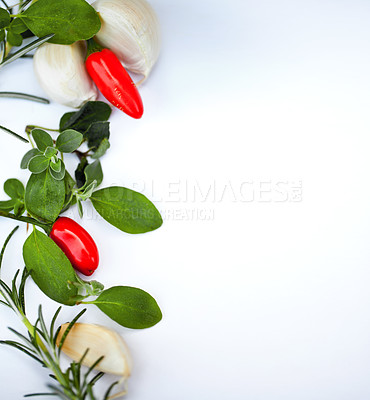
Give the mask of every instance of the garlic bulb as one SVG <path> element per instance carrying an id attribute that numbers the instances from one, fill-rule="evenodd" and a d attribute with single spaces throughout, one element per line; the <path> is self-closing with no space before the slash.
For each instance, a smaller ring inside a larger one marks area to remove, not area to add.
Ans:
<path id="1" fill-rule="evenodd" d="M 128 70 L 136 73 L 144 75 L 144 80 L 148 76 L 159 55 L 160 47 L 160 36 L 159 23 L 155 13 L 151 6 L 144 0 L 98 0 L 91 5 L 99 12 L 102 24 L 101 29 L 94 38 L 103 46 L 108 48 L 114 52 Z"/>
<path id="2" fill-rule="evenodd" d="M 62 45 L 45 43 L 38 48 L 34 56 L 34 70 L 40 84 L 43 89 L 51 99 L 61 104 L 72 107 L 78 108 L 88 101 L 97 99 L 98 93 L 85 68 L 84 60 L 85 50 L 85 42 L 77 42 L 71 45 Z"/>
<path id="3" fill-rule="evenodd" d="M 80 361 L 87 349 L 89 349 L 82 363 L 84 365 L 90 367 L 101 357 L 105 356 L 94 369 L 110 374 L 119 375 L 126 379 L 130 376 L 132 363 L 128 348 L 122 337 L 115 332 L 102 326 L 82 323 L 76 323 L 68 333 L 62 347 L 62 351 L 76 362 Z M 57 344 L 58 346 L 63 335 L 69 324 L 62 325 L 57 338 Z"/>

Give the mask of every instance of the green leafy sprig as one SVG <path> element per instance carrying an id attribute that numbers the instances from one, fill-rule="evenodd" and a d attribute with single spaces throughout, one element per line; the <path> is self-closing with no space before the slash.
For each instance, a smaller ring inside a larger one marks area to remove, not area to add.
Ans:
<path id="1" fill-rule="evenodd" d="M 99 31 L 101 24 L 98 14 L 93 7 L 84 0 L 38 0 L 37 2 L 26 0 L 19 3 L 17 7 L 12 8 L 8 7 L 6 2 L 2 1 L 4 7 L 0 8 L 0 49 L 1 55 L 0 68 L 6 65 L 41 45 L 43 43 L 47 41 L 58 44 L 71 44 L 79 40 L 86 40 L 91 38 Z M 38 38 L 11 55 L 8 54 L 11 48 L 22 46 L 24 37 L 35 36 Z"/>
<path id="2" fill-rule="evenodd" d="M 25 188 L 21 182 L 15 179 L 6 180 L 3 191 L 9 196 L 8 200 L 0 201 L 0 215 L 9 218 L 33 224 L 34 228 L 23 245 L 23 256 L 26 268 L 37 285 L 48 297 L 62 304 L 71 306 L 82 303 L 95 305 L 103 312 L 122 326 L 138 329 L 146 328 L 154 325 L 162 319 L 161 311 L 153 297 L 141 289 L 125 286 L 116 286 L 105 290 L 101 283 L 94 281 L 85 281 L 79 278 L 66 255 L 48 236 L 55 221 L 61 213 L 76 204 L 81 217 L 83 216 L 83 202 L 89 200 L 97 212 L 108 222 L 122 231 L 135 234 L 153 231 L 162 225 L 162 218 L 155 206 L 142 194 L 127 188 L 116 186 L 99 189 L 104 177 L 100 160 L 102 152 L 102 143 L 108 143 L 110 107 L 102 102 L 89 102 L 78 111 L 65 114 L 61 119 L 58 134 L 55 140 L 45 129 L 33 126 L 27 126 L 30 142 L 36 146 L 26 152 L 21 162 L 21 168 L 30 170 L 31 175 Z M 64 164 L 64 153 L 75 153 L 79 160 L 75 173 L 76 181 L 71 177 Z M 89 146 L 87 151 L 79 150 L 83 142 Z M 41 227 L 46 234 L 37 230 L 35 226 Z"/>
<path id="3" fill-rule="evenodd" d="M 101 372 L 93 374 L 94 369 L 103 357 L 99 358 L 85 373 L 81 367 L 83 362 L 87 354 L 87 351 L 78 362 L 71 362 L 67 369 L 63 370 L 60 359 L 62 346 L 73 326 L 84 313 L 86 309 L 77 314 L 69 324 L 59 343 L 57 345 L 57 338 L 60 331 L 60 327 L 55 329 L 56 322 L 62 307 L 59 307 L 55 313 L 48 328 L 43 315 L 41 305 L 39 306 L 38 317 L 35 324 L 31 324 L 26 316 L 25 297 L 25 286 L 29 273 L 25 269 L 18 284 L 19 270 L 15 274 L 10 287 L 0 278 L 0 296 L 2 297 L 1 304 L 13 310 L 21 320 L 27 329 L 27 336 L 12 328 L 8 328 L 19 340 L 0 340 L 1 344 L 7 345 L 17 349 L 40 363 L 43 367 L 48 368 L 51 372 L 50 377 L 56 382 L 48 385 L 51 392 L 47 393 L 36 393 L 27 395 L 24 397 L 31 397 L 45 395 L 54 395 L 64 400 L 97 400 L 93 390 L 93 386 L 104 374 Z M 7 245 L 18 227 L 16 227 L 8 236 L 2 248 L 0 256 L 0 267 L 1 269 L 4 252 Z M 119 382 L 115 382 L 108 387 L 103 399 L 107 400 L 113 388 Z"/>

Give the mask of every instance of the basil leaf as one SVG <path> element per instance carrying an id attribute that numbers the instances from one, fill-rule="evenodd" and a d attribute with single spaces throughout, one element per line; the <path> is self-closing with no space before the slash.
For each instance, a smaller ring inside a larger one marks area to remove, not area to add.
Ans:
<path id="1" fill-rule="evenodd" d="M 8 11 L 3 8 L 0 8 L 0 29 L 2 29 L 10 25 L 11 20 L 10 13 L 9 15 Z"/>
<path id="2" fill-rule="evenodd" d="M 0 42 L 4 41 L 5 39 L 5 33 L 4 29 L 0 29 Z M 1 50 L 0 52 L 1 54 Z"/>
<path id="3" fill-rule="evenodd" d="M 159 322 L 162 318 L 162 313 L 157 303 L 153 297 L 141 289 L 125 286 L 115 286 L 103 291 L 96 300 L 91 303 L 94 304 L 103 312 L 112 319 L 121 325 L 125 327 L 136 329 L 141 329 L 150 327 Z"/>
<path id="4" fill-rule="evenodd" d="M 109 148 L 110 146 L 108 139 L 104 138 L 99 145 L 99 146 L 92 156 L 90 158 L 97 159 L 103 156 Z"/>
<path id="5" fill-rule="evenodd" d="M 25 191 L 24 186 L 19 180 L 15 179 L 8 179 L 4 184 L 4 191 L 10 198 L 15 199 L 19 199 L 23 200 Z"/>
<path id="6" fill-rule="evenodd" d="M 101 22 L 97 13 L 92 6 L 88 4 L 85 0 L 39 0 L 34 3 L 19 16 L 27 26 L 36 36 L 41 37 L 48 34 L 54 33 L 55 35 L 50 41 L 51 43 L 62 44 L 71 44 L 79 40 L 86 40 L 94 36 L 99 30 L 101 26 Z"/>
<path id="7" fill-rule="evenodd" d="M 14 33 L 13 31 L 9 31 L 8 29 L 7 36 L 7 41 L 8 41 L 10 45 L 15 46 L 19 46 L 21 45 L 23 41 L 23 37 L 18 33 Z"/>
<path id="8" fill-rule="evenodd" d="M 26 268 L 30 272 L 33 279 L 40 289 L 50 298 L 60 303 L 67 305 L 75 305 L 73 297 L 78 295 L 78 289 L 69 283 L 77 281 L 76 273 L 68 259 L 61 249 L 46 235 L 35 229 L 26 240 L 23 247 L 23 256 Z"/>
<path id="9" fill-rule="evenodd" d="M 26 31 L 27 31 L 28 28 L 20 18 L 16 18 L 15 20 L 14 18 L 9 27 L 9 28 L 11 31 L 17 34 L 20 34 Z"/>
<path id="10" fill-rule="evenodd" d="M 21 169 L 27 169 L 29 163 L 32 158 L 37 155 L 41 155 L 42 153 L 37 149 L 31 149 L 24 155 L 21 161 L 21 166 L 20 164 Z"/>
<path id="11" fill-rule="evenodd" d="M 80 146 L 83 139 L 83 135 L 77 131 L 70 129 L 66 129 L 68 130 L 63 131 L 58 137 L 56 141 L 56 147 L 60 152 L 67 153 L 71 153 L 77 149 Z"/>
<path id="12" fill-rule="evenodd" d="M 54 147 L 54 143 L 52 138 L 48 133 L 41 129 L 32 129 L 31 133 L 35 141 L 37 147 L 41 152 L 45 151 L 47 147 Z"/>
<path id="13" fill-rule="evenodd" d="M 48 222 L 54 222 L 59 215 L 64 203 L 65 195 L 65 185 L 63 180 L 55 180 L 47 170 L 39 174 L 32 174 L 26 186 L 25 199 L 26 208 L 29 213 L 36 218 Z"/>
<path id="14" fill-rule="evenodd" d="M 136 234 L 155 230 L 161 226 L 163 222 L 161 215 L 153 204 L 142 194 L 124 187 L 112 186 L 94 192 L 90 199 L 97 212 L 107 221 L 111 224 L 124 232 Z"/>
<path id="15" fill-rule="evenodd" d="M 87 165 L 85 169 L 84 170 L 85 178 L 86 176 L 85 186 L 87 186 L 93 182 L 95 179 L 97 183 L 96 186 L 100 185 L 103 179 L 103 174 L 100 161 L 96 160 L 91 164 Z"/>
<path id="16" fill-rule="evenodd" d="M 74 129 L 80 132 L 85 132 L 89 127 L 92 123 L 102 121 L 107 121 L 112 111 L 109 105 L 103 102 L 99 101 L 90 101 L 85 104 L 79 111 L 75 112 L 70 112 L 66 114 L 61 118 L 60 125 L 60 132 L 70 128 Z"/>
<path id="17" fill-rule="evenodd" d="M 37 174 L 42 172 L 46 170 L 48 168 L 49 164 L 49 159 L 47 158 L 43 155 L 37 155 L 31 159 L 28 165 L 28 169 L 33 173 Z"/>
<path id="18" fill-rule="evenodd" d="M 109 139 L 110 134 L 109 129 L 109 122 L 105 121 L 98 121 L 100 122 L 95 122 L 90 125 L 84 135 L 88 142 L 88 147 L 94 150 L 98 148 L 100 144 L 103 139 Z"/>
<path id="19" fill-rule="evenodd" d="M 65 166 L 63 161 L 61 160 L 57 160 L 60 161 L 60 170 L 58 171 L 55 170 L 56 166 L 55 165 L 49 169 L 49 171 L 52 177 L 56 180 L 63 180 L 65 176 Z"/>

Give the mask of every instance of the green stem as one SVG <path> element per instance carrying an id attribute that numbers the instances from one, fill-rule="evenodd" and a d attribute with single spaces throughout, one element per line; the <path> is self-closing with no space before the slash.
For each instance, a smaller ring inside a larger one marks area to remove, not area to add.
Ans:
<path id="1" fill-rule="evenodd" d="M 103 50 L 103 47 L 98 44 L 93 38 L 87 40 L 87 52 L 86 59 L 92 54 L 96 52 L 99 52 Z"/>
<path id="2" fill-rule="evenodd" d="M 36 125 L 27 125 L 25 129 L 26 132 L 29 133 L 34 129 L 37 128 L 37 129 L 41 129 L 54 132 L 59 132 L 59 129 L 53 129 L 40 126 Z"/>
<path id="3" fill-rule="evenodd" d="M 25 93 L 17 92 L 0 92 L 0 97 L 10 98 L 14 98 L 28 100 L 33 101 L 44 104 L 49 104 L 50 102 L 48 99 L 37 96 L 31 95 Z"/>
<path id="4" fill-rule="evenodd" d="M 23 222 L 32 224 L 32 225 L 41 227 L 45 232 L 48 236 L 50 233 L 52 228 L 51 224 L 48 224 L 40 222 L 33 218 L 29 217 L 21 216 L 17 216 L 13 214 L 0 210 L 0 217 L 3 217 Z"/>

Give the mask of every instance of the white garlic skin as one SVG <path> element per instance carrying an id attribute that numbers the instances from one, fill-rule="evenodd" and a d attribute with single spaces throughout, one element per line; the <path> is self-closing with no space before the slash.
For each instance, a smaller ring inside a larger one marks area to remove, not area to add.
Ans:
<path id="1" fill-rule="evenodd" d="M 85 62 L 86 47 L 84 42 L 77 42 L 71 45 L 62 45 L 46 43 L 42 44 L 36 51 L 33 60 L 35 74 L 42 88 L 49 97 L 54 101 L 61 104 L 75 108 L 78 108 L 88 101 L 92 101 L 96 100 L 98 96 L 98 92 L 93 82 L 86 71 Z"/>
<path id="2" fill-rule="evenodd" d="M 125 68 L 132 72 L 143 75 L 145 80 L 158 58 L 160 50 L 160 28 L 158 19 L 153 9 L 147 1 L 143 0 L 98 0 L 91 5 L 99 12 L 102 25 L 100 30 L 95 37 L 98 43 L 114 52 L 121 61 Z"/>
<path id="3" fill-rule="evenodd" d="M 90 367 L 102 356 L 105 356 L 94 369 L 98 370 L 102 372 L 120 376 L 127 378 L 130 376 L 132 367 L 132 360 L 127 346 L 122 337 L 116 332 L 105 327 L 92 324 L 80 323 L 76 323 L 69 332 L 62 346 L 62 351 L 76 362 L 80 361 L 87 349 L 89 349 L 82 363 L 84 365 Z M 57 338 L 57 344 L 58 346 L 63 335 L 69 324 L 67 323 L 62 325 Z"/>

